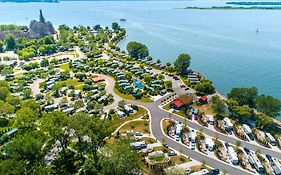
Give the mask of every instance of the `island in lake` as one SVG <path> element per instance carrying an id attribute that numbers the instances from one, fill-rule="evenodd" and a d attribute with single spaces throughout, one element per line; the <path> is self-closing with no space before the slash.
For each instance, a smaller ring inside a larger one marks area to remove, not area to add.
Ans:
<path id="1" fill-rule="evenodd" d="M 47 3 L 45 2 L 50 3 L 59 3 L 59 0 L 1 0 L 0 2 L 7 2 L 22 3 L 37 2 L 44 2 Z"/>
<path id="2" fill-rule="evenodd" d="M 281 5 L 281 2 L 250 2 L 252 1 L 248 2 L 243 1 L 241 2 L 228 2 L 225 4 L 240 5 L 247 5 L 245 6 L 252 5 Z"/>
<path id="3" fill-rule="evenodd" d="M 204 7 L 193 7 L 189 6 L 191 7 L 179 8 L 177 9 L 188 9 L 205 10 L 281 10 L 281 7 L 277 7 L 267 6 L 268 7 L 260 6 L 254 6 L 246 7 L 238 6 L 240 7 L 228 6 L 220 6 Z"/>

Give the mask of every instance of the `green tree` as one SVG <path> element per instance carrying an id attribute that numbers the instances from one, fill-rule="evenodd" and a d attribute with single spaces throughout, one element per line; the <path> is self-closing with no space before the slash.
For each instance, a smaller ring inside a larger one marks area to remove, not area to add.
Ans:
<path id="1" fill-rule="evenodd" d="M 215 88 L 210 80 L 204 80 L 202 81 L 198 84 L 196 85 L 195 90 L 196 90 L 198 94 L 202 95 L 206 95 L 213 94 L 215 92 Z"/>
<path id="2" fill-rule="evenodd" d="M 40 63 L 41 68 L 42 67 L 46 67 L 49 66 L 49 62 L 48 59 L 43 59 Z"/>
<path id="3" fill-rule="evenodd" d="M 267 115 L 260 113 L 262 114 L 257 114 L 255 117 L 255 121 L 256 127 L 261 128 L 259 129 L 263 129 L 267 126 L 273 123 L 273 119 L 272 118 L 267 116 Z"/>
<path id="4" fill-rule="evenodd" d="M 27 107 L 24 107 L 22 108 L 16 112 L 16 116 L 15 126 L 20 129 L 26 131 L 30 131 L 36 129 L 36 123 L 39 117 L 39 114 L 35 111 Z"/>
<path id="5" fill-rule="evenodd" d="M 0 87 L 0 100 L 5 100 L 6 98 L 10 93 L 9 89 L 6 87 Z"/>
<path id="6" fill-rule="evenodd" d="M 122 175 L 133 174 L 132 172 L 136 171 L 139 167 L 140 161 L 141 160 L 139 155 L 132 148 L 129 144 L 131 140 L 125 137 L 126 138 L 122 137 L 117 140 L 115 144 L 111 145 L 109 145 L 103 149 L 103 155 L 100 162 L 101 164 L 102 170 L 102 174 L 113 175 L 117 175 L 115 174 Z"/>
<path id="7" fill-rule="evenodd" d="M 120 107 L 124 107 L 126 105 L 126 101 L 124 100 L 122 100 L 118 102 L 118 106 Z"/>
<path id="8" fill-rule="evenodd" d="M 112 25 L 112 29 L 114 30 L 118 30 L 120 27 L 118 23 L 117 22 L 113 22 Z"/>
<path id="9" fill-rule="evenodd" d="M 279 99 L 273 98 L 272 96 L 268 96 L 263 95 L 259 96 L 258 96 L 255 103 L 256 103 L 255 108 L 260 112 L 262 112 L 271 117 L 275 117 L 278 116 L 281 108 L 281 103 Z"/>
<path id="10" fill-rule="evenodd" d="M 176 71 L 181 74 L 185 74 L 184 73 L 186 70 L 190 65 L 190 61 L 191 59 L 189 55 L 187 54 L 180 54 L 176 60 L 175 59 L 174 66 Z"/>
<path id="11" fill-rule="evenodd" d="M 28 99 L 32 97 L 32 93 L 30 88 L 23 90 L 23 97 L 24 101 L 26 99 Z"/>
<path id="12" fill-rule="evenodd" d="M 74 102 L 74 108 L 77 109 L 84 107 L 84 103 L 83 100 L 78 100 Z"/>
<path id="13" fill-rule="evenodd" d="M 45 36 L 43 39 L 44 44 L 55 44 L 55 41 L 53 36 Z"/>
<path id="14" fill-rule="evenodd" d="M 89 150 L 89 153 L 91 153 L 93 157 L 95 167 L 96 166 L 97 166 L 99 162 L 99 158 L 97 153 L 99 149 L 100 148 L 105 145 L 105 141 L 104 139 L 109 136 L 112 132 L 113 131 L 111 125 L 112 124 L 107 121 L 101 120 L 98 118 L 93 118 L 93 120 L 90 120 L 89 123 L 89 128 L 88 135 L 90 139 L 89 141 L 90 141 L 88 146 Z"/>
<path id="15" fill-rule="evenodd" d="M 7 51 L 8 50 L 13 50 L 14 49 L 16 44 L 15 37 L 15 36 L 11 34 L 7 34 L 5 37 L 5 42 Z"/>
<path id="16" fill-rule="evenodd" d="M 16 137 L 4 147 L 4 152 L 8 155 L 9 159 L 3 160 L 0 161 L 0 174 L 42 174 L 40 173 L 46 174 L 46 172 L 42 172 L 46 170 L 44 164 L 43 159 L 46 153 L 42 148 L 44 144 L 44 136 L 39 132 L 35 131 L 31 131 L 23 134 L 17 133 Z"/>
<path id="17" fill-rule="evenodd" d="M 20 105 L 21 100 L 20 99 L 18 96 L 11 94 L 9 94 L 6 98 L 6 102 L 10 104 L 15 107 Z"/>
<path id="18" fill-rule="evenodd" d="M 42 131 L 46 133 L 53 141 L 57 141 L 59 142 L 62 149 L 62 154 L 63 164 L 66 165 L 68 164 L 67 147 L 68 146 L 70 142 L 69 129 L 70 129 L 69 126 L 70 119 L 65 113 L 58 111 L 60 112 L 53 112 L 48 114 L 44 113 L 40 123 Z"/>
<path id="19" fill-rule="evenodd" d="M 21 106 L 23 107 L 27 107 L 38 113 L 40 113 L 41 109 L 41 107 L 39 103 L 37 103 L 35 99 L 30 99 L 22 101 Z"/>
<path id="20" fill-rule="evenodd" d="M 74 76 L 79 79 L 80 82 L 84 80 L 87 76 L 83 73 L 79 73 L 81 72 L 78 73 Z"/>
<path id="21" fill-rule="evenodd" d="M 0 40 L 0 53 L 4 52 L 4 42 Z"/>
<path id="22" fill-rule="evenodd" d="M 24 134 L 20 134 L 14 138 L 12 142 L 5 148 L 5 151 L 9 156 L 18 160 L 25 160 L 32 164 L 36 163 L 41 162 L 45 152 L 41 151 L 41 150 L 44 143 L 44 136 L 37 131 L 32 131 Z"/>
<path id="23" fill-rule="evenodd" d="M 143 78 L 146 83 L 150 82 L 151 80 L 152 79 L 150 74 L 145 74 Z"/>
<path id="24" fill-rule="evenodd" d="M 228 95 L 227 95 L 229 99 L 233 99 L 237 101 L 239 104 L 240 105 L 248 105 L 250 107 L 254 107 L 255 101 L 256 100 L 258 91 L 256 91 L 258 90 L 254 87 L 250 88 L 233 88 Z"/>
<path id="25" fill-rule="evenodd" d="M 224 101 L 218 96 L 213 96 L 211 99 L 211 101 L 212 105 L 211 103 L 212 108 L 214 111 L 215 112 L 219 115 L 222 115 L 226 110 L 226 106 Z"/>
<path id="26" fill-rule="evenodd" d="M 1 100 L 0 101 L 0 116 L 7 117 L 9 116 L 7 115 L 10 115 L 14 113 L 15 109 L 15 107 L 10 104 L 5 102 Z"/>
<path id="27" fill-rule="evenodd" d="M 69 123 L 70 128 L 72 128 L 74 132 L 74 136 L 77 140 L 77 149 L 78 153 L 82 158 L 82 156 L 84 152 L 87 147 L 87 141 L 86 141 L 82 138 L 87 135 L 87 131 L 88 132 L 90 128 L 89 124 L 92 119 L 92 118 L 87 115 L 83 113 L 77 113 L 72 116 L 71 115 L 71 119 Z"/>
<path id="28" fill-rule="evenodd" d="M 232 111 L 232 112 L 238 116 L 240 120 L 243 119 L 249 119 L 247 118 L 251 117 L 252 113 L 252 109 L 249 107 L 245 105 L 241 106 L 235 106 Z"/>
<path id="29" fill-rule="evenodd" d="M 12 74 L 13 73 L 13 69 L 11 67 L 7 66 L 1 71 L 1 74 L 5 76 L 8 75 Z"/>
<path id="30" fill-rule="evenodd" d="M 149 54 L 148 48 L 144 44 L 133 41 L 132 41 L 127 44 L 127 50 L 129 54 L 132 58 L 139 59 L 145 59 Z"/>
<path id="31" fill-rule="evenodd" d="M 93 27 L 94 30 L 99 30 L 103 28 L 98 24 Z"/>

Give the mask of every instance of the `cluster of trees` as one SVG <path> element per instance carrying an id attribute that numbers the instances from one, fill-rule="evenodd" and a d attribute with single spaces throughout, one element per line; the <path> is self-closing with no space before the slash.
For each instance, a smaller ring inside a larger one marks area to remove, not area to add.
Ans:
<path id="1" fill-rule="evenodd" d="M 101 120 L 97 118 L 89 116 L 83 113 L 79 113 L 69 116 L 62 112 L 56 112 L 48 113 L 42 112 L 41 107 L 34 99 L 21 100 L 18 96 L 13 95 L 10 91 L 10 85 L 5 81 L 0 81 L 0 127 L 19 128 L 15 136 L 11 138 L 6 135 L 3 137 L 6 144 L 3 145 L 0 156 L 0 174 L 75 174 L 79 172 L 83 174 L 128 174 L 138 169 L 140 158 L 138 154 L 129 146 L 130 138 L 118 138 L 112 145 L 106 143 L 105 138 L 111 136 L 112 130 L 111 120 Z M 54 161 L 49 165 L 47 165 L 44 158 L 52 149 L 55 145 L 59 146 L 61 150 Z"/>
<path id="2" fill-rule="evenodd" d="M 58 48 L 58 46 L 55 42 L 54 38 L 51 36 L 45 36 L 44 38 L 29 40 L 25 38 L 18 38 L 17 40 L 13 34 L 7 34 L 5 37 L 4 41 L 0 41 L 0 53 L 6 51 L 14 51 L 18 54 L 20 59 L 25 60 L 34 57 L 38 55 L 46 55 L 51 54 L 56 52 Z"/>
<path id="3" fill-rule="evenodd" d="M 280 100 L 275 98 L 271 96 L 262 95 L 258 95 L 258 90 L 254 87 L 251 88 L 233 88 L 228 94 L 228 100 L 223 100 L 217 96 L 213 96 L 211 100 L 212 102 L 212 107 L 214 111 L 215 111 L 217 115 L 221 116 L 225 115 L 228 111 L 234 116 L 232 117 L 236 117 L 241 121 L 246 121 L 250 118 L 254 119 L 256 126 L 262 129 L 268 126 L 273 123 L 271 119 L 278 116 L 281 109 L 281 104 Z"/>
<path id="4" fill-rule="evenodd" d="M 215 88 L 212 83 L 212 81 L 208 80 L 201 80 L 200 83 L 195 86 L 195 91 L 196 89 L 197 94 L 202 95 L 207 95 L 215 93 Z"/>
<path id="5" fill-rule="evenodd" d="M 190 63 L 191 57 L 187 54 L 180 54 L 176 60 L 175 59 L 174 66 L 175 69 L 179 74 L 184 75 L 184 74 L 186 70 L 190 65 Z"/>
<path id="6" fill-rule="evenodd" d="M 16 30 L 28 30 L 28 26 L 24 26 L 12 24 L 5 25 L 7 24 L 1 24 L 0 27 L 0 31 Z"/>
<path id="7" fill-rule="evenodd" d="M 233 88 L 228 94 L 228 98 L 232 100 L 237 102 L 239 106 L 247 106 L 251 108 L 255 108 L 258 112 L 261 112 L 271 117 L 276 117 L 278 116 L 281 109 L 281 103 L 279 99 L 274 98 L 274 97 L 262 94 L 263 95 L 258 95 L 258 91 L 257 88 L 253 87 L 251 88 Z"/>
<path id="8" fill-rule="evenodd" d="M 132 41 L 127 44 L 127 49 L 128 53 L 132 58 L 137 59 L 144 59 L 148 57 L 149 56 L 149 52 L 147 46 L 146 46 L 143 44 L 138 42 Z"/>
<path id="9" fill-rule="evenodd" d="M 44 38 L 38 39 L 29 40 L 23 39 L 18 39 L 15 46 L 14 50 L 16 51 L 19 56 L 20 59 L 26 60 L 30 58 L 34 57 L 38 55 L 47 55 L 52 54 L 56 52 L 58 48 L 58 46 L 55 41 L 53 37 L 54 36 L 45 36 Z"/>
<path id="10" fill-rule="evenodd" d="M 133 151 L 129 144 L 130 139 L 126 138 L 117 139 L 114 145 L 107 145 L 104 139 L 111 134 L 110 123 L 106 121 L 102 121 L 97 118 L 93 118 L 82 113 L 79 113 L 69 116 L 62 112 L 42 113 L 32 106 L 27 106 L 18 110 L 16 119 L 14 123 L 19 130 L 14 138 L 9 143 L 4 146 L 3 150 L 6 154 L 0 156 L 0 174 L 7 174 L 75 174 L 79 171 L 84 174 L 127 174 L 137 169 L 140 158 L 137 153 Z M 45 165 L 44 156 L 51 150 L 54 145 L 59 145 L 62 150 L 50 166 Z M 78 141 L 71 142 L 75 139 Z"/>
<path id="11" fill-rule="evenodd" d="M 13 73 L 13 68 L 10 66 L 8 66 L 0 64 L 0 71 L 1 75 L 5 75 L 3 76 L 8 75 Z"/>

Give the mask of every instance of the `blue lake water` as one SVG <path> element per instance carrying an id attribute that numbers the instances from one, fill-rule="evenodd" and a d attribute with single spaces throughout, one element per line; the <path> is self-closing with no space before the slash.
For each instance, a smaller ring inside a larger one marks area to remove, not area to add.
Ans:
<path id="1" fill-rule="evenodd" d="M 212 80 L 219 92 L 225 94 L 233 87 L 241 86 L 248 87 L 254 86 L 258 88 L 261 93 L 268 94 L 281 99 L 281 15 L 281 11 L 277 10 L 181 10 L 172 8 L 191 6 L 200 6 L 204 7 L 218 5 L 222 5 L 226 2 L 221 1 L 217 2 L 211 1 L 145 1 L 93 1 L 91 2 L 60 2 L 59 4 L 37 3 L 18 4 L 16 3 L 0 3 L 0 23 L 10 23 L 23 24 L 27 25 L 31 19 L 37 19 L 39 9 L 42 9 L 46 19 L 52 21 L 55 26 L 61 24 L 76 25 L 80 24 L 93 26 L 95 24 L 100 24 L 104 26 L 110 26 L 112 22 L 117 21 L 121 18 L 126 18 L 127 22 L 120 23 L 128 31 L 128 38 L 120 44 L 123 49 L 128 41 L 135 40 L 145 43 L 149 47 L 151 55 L 156 59 L 160 58 L 164 62 L 173 62 L 179 53 L 188 52 L 192 58 L 192 68 L 202 73 L 208 78 Z M 255 33 L 257 28 L 259 28 L 259 33 Z"/>

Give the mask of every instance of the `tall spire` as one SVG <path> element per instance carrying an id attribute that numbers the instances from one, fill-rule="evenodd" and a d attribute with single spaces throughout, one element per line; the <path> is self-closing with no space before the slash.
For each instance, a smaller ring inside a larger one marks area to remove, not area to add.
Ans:
<path id="1" fill-rule="evenodd" d="M 45 23 L 45 18 L 43 17 L 42 10 L 40 9 L 39 22 L 41 23 Z"/>

